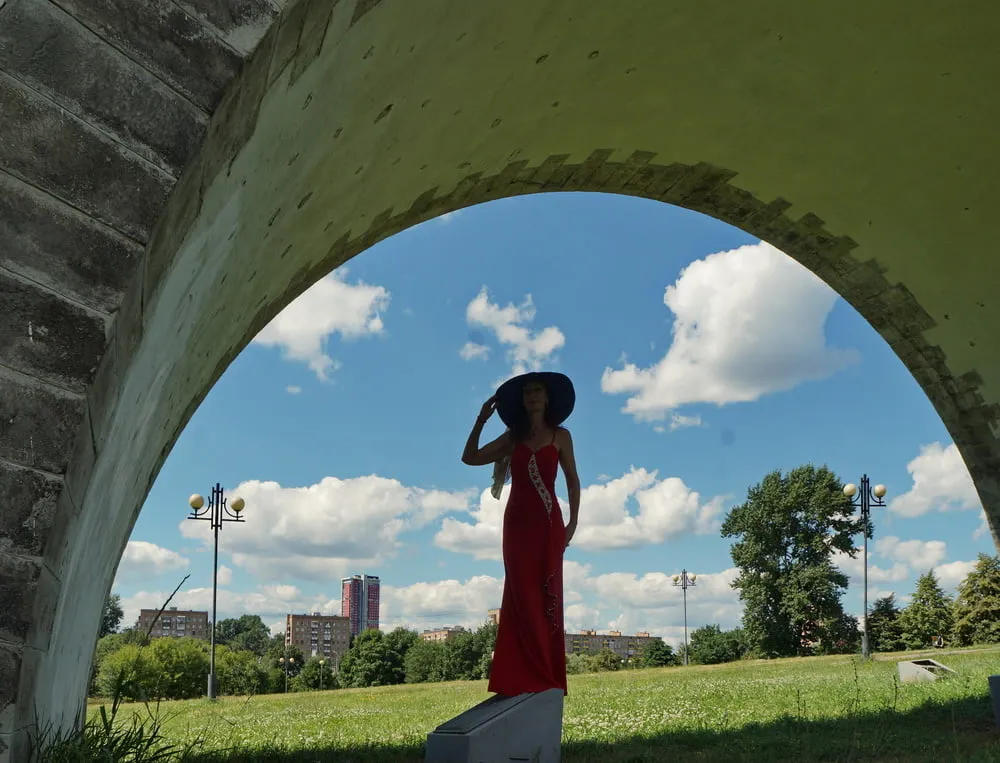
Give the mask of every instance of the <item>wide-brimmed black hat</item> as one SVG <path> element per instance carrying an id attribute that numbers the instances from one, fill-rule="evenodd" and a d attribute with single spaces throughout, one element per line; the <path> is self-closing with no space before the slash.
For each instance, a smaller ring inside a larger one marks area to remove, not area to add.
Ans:
<path id="1" fill-rule="evenodd" d="M 496 410 L 501 420 L 509 427 L 513 427 L 520 417 L 524 417 L 523 388 L 528 382 L 540 382 L 545 386 L 548 398 L 548 419 L 552 425 L 557 426 L 563 423 L 571 414 L 575 405 L 575 390 L 571 380 L 564 374 L 556 372 L 529 372 L 508 380 L 499 387 L 496 394 Z"/>

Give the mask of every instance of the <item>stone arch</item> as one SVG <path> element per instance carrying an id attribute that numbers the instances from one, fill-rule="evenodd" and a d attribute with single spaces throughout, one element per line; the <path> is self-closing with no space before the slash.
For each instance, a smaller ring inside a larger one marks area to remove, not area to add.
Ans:
<path id="1" fill-rule="evenodd" d="M 838 3 L 813 4 L 807 13 L 793 0 L 773 0 L 761 8 L 730 7 L 722 17 L 708 6 L 665 2 L 628 6 L 529 0 L 472 6 L 462 0 L 292 0 L 269 28 L 224 94 L 158 215 L 93 362 L 66 384 L 30 385 L 41 371 L 14 366 L 0 392 L 37 398 L 32 423 L 41 453 L 3 455 L 14 501 L 0 528 L 0 751 L 14 758 L 33 720 L 67 726 L 79 720 L 100 607 L 144 497 L 185 422 L 233 358 L 278 311 L 321 276 L 386 237 L 437 215 L 491 199 L 548 191 L 604 191 L 657 199 L 711 215 L 772 243 L 811 269 L 845 297 L 887 340 L 927 393 L 964 455 L 996 537 L 1000 524 L 1000 444 L 997 440 L 1000 346 L 988 327 L 998 311 L 986 290 L 1000 267 L 983 253 L 995 237 L 992 130 L 998 106 L 983 98 L 1000 72 L 986 23 L 957 7 L 928 25 L 922 14 L 874 10 L 858 24 Z M 150 186 L 120 222 L 134 240 L 165 181 Z M 72 358 L 83 369 L 92 356 Z"/>

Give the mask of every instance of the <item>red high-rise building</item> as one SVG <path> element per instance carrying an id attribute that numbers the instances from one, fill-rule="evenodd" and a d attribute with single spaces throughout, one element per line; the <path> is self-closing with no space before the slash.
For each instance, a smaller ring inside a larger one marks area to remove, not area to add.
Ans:
<path id="1" fill-rule="evenodd" d="M 342 579 L 342 617 L 349 618 L 351 635 L 355 636 L 366 629 L 379 629 L 380 581 L 378 576 L 360 575 L 355 575 Z"/>

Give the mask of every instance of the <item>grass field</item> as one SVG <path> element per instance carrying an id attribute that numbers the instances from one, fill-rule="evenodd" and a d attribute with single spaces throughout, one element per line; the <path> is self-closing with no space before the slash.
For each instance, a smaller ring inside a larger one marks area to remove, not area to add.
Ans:
<path id="1" fill-rule="evenodd" d="M 641 761 L 840 761 L 919 762 L 1000 761 L 1000 733 L 995 732 L 986 676 L 1000 672 L 1000 651 L 992 650 L 933 655 L 959 674 L 942 681 L 899 685 L 895 659 L 885 656 L 868 664 L 851 657 L 824 657 L 570 676 L 564 719 L 563 760 L 569 763 L 637 763 Z M 200 763 L 339 761 L 421 761 L 426 734 L 436 726 L 486 697 L 485 681 L 233 698 L 163 703 L 158 708 L 167 738 L 178 741 L 204 735 L 206 742 L 194 759 Z M 148 713 L 142 706 L 124 706 L 122 711 Z"/>

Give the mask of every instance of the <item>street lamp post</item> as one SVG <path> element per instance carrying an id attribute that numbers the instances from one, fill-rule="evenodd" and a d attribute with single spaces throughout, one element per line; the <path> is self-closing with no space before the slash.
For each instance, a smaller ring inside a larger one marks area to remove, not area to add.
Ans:
<path id="1" fill-rule="evenodd" d="M 871 487 L 869 477 L 865 474 L 861 477 L 860 486 L 850 483 L 844 486 L 843 493 L 849 499 L 852 506 L 860 510 L 863 526 L 863 613 L 862 658 L 867 660 L 870 656 L 870 645 L 868 625 L 868 541 L 870 521 L 870 507 L 885 507 L 884 497 L 887 491 L 885 486 L 881 484 Z"/>
<path id="2" fill-rule="evenodd" d="M 320 659 L 319 663 L 320 669 L 320 690 L 323 690 L 325 667 L 326 662 L 325 659 Z"/>
<path id="3" fill-rule="evenodd" d="M 682 587 L 683 597 L 684 625 L 684 665 L 689 665 L 688 644 L 687 602 L 686 604 L 687 589 L 696 585 L 696 581 L 697 575 L 690 574 L 683 568 L 681 574 L 673 576 L 673 585 Z"/>
<path id="4" fill-rule="evenodd" d="M 217 620 L 217 584 L 218 562 L 219 532 L 223 522 L 242 522 L 241 513 L 246 505 L 241 497 L 234 498 L 228 505 L 221 485 L 217 483 L 212 489 L 208 502 L 199 494 L 190 495 L 189 502 L 192 512 L 187 518 L 210 521 L 214 536 L 212 625 L 211 632 L 210 669 L 208 680 L 208 698 L 214 700 L 217 695 L 217 683 L 215 673 L 215 644 Z"/>
<path id="5" fill-rule="evenodd" d="M 284 670 L 285 678 L 285 693 L 289 692 L 288 691 L 288 683 L 289 669 L 291 665 L 295 662 L 293 657 L 288 657 L 287 659 L 284 657 L 280 657 L 279 662 L 282 666 Z"/>

